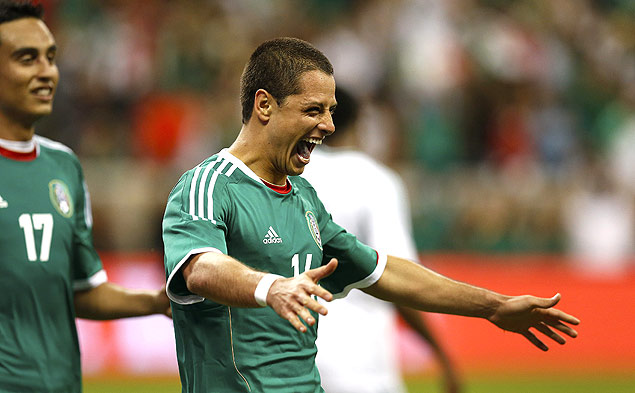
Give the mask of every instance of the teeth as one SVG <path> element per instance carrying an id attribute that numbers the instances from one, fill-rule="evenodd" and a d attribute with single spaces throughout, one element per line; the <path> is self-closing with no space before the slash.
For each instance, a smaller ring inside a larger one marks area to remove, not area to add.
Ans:
<path id="1" fill-rule="evenodd" d="M 304 138 L 303 141 L 314 144 L 319 145 L 323 144 L 322 143 L 322 139 L 316 138 Z"/>
<path id="2" fill-rule="evenodd" d="M 35 90 L 35 94 L 39 96 L 47 96 L 51 94 L 52 90 L 49 88 L 40 88 Z"/>

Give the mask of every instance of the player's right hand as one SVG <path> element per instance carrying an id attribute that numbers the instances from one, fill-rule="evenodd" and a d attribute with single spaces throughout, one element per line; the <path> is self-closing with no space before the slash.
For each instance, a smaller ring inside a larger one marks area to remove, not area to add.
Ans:
<path id="1" fill-rule="evenodd" d="M 338 263 L 337 259 L 333 258 L 328 264 L 308 271 L 296 277 L 277 279 L 271 286 L 267 295 L 267 303 L 278 315 L 287 320 L 299 331 L 303 333 L 308 329 L 301 320 L 302 318 L 310 327 L 316 323 L 315 318 L 310 314 L 309 309 L 322 315 L 326 315 L 328 311 L 326 307 L 312 298 L 311 296 L 315 295 L 327 301 L 331 301 L 333 296 L 329 291 L 318 285 L 318 281 L 328 276 L 334 272 Z"/>

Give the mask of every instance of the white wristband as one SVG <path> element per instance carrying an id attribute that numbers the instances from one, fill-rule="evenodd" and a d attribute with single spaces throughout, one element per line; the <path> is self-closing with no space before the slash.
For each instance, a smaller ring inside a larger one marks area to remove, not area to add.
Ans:
<path id="1" fill-rule="evenodd" d="M 265 274 L 259 282 L 255 290 L 254 295 L 256 302 L 262 307 L 266 307 L 267 303 L 266 301 L 269 290 L 271 286 L 277 279 L 282 278 L 282 276 L 274 274 Z"/>

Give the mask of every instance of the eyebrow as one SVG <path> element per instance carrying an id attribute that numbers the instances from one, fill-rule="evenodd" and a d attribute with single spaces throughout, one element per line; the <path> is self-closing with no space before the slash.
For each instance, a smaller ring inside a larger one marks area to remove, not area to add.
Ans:
<path id="1" fill-rule="evenodd" d="M 326 107 L 323 103 L 318 102 L 314 101 L 310 101 L 302 104 L 306 108 L 317 106 L 318 107 L 322 110 Z M 337 103 L 333 105 L 328 107 L 328 108 L 330 111 L 335 110 L 336 106 L 337 108 Z"/>
<path id="2" fill-rule="evenodd" d="M 40 52 L 37 48 L 33 47 L 22 47 L 24 48 L 19 48 L 12 53 L 11 56 L 13 58 L 18 58 L 24 55 L 36 55 Z M 57 50 L 57 46 L 56 45 L 52 45 L 47 48 L 46 47 L 45 53 L 49 53 L 58 51 Z"/>

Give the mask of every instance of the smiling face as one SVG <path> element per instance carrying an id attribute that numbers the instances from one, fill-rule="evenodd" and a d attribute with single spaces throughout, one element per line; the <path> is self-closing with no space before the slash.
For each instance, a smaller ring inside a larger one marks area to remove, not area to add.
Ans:
<path id="1" fill-rule="evenodd" d="M 11 139 L 18 137 L 11 129 L 27 129 L 32 131 L 34 122 L 40 118 L 51 113 L 54 93 L 59 77 L 59 73 L 55 62 L 56 48 L 54 39 L 50 31 L 40 19 L 28 17 L 0 24 L 0 87 L 0 120 L 3 124 L 0 128 L 0 137 Z"/>
<path id="2" fill-rule="evenodd" d="M 324 138 L 334 132 L 335 128 L 332 120 L 332 113 L 336 106 L 335 91 L 335 82 L 333 76 L 319 71 L 308 71 L 301 75 L 299 82 L 301 89 L 299 94 L 290 95 L 279 105 L 273 100 L 271 115 L 267 124 L 268 134 L 268 144 L 264 153 L 268 156 L 274 171 L 274 177 L 279 185 L 280 178 L 286 179 L 287 175 L 293 176 L 301 174 L 310 160 L 311 153 L 316 144 L 321 144 Z"/>

